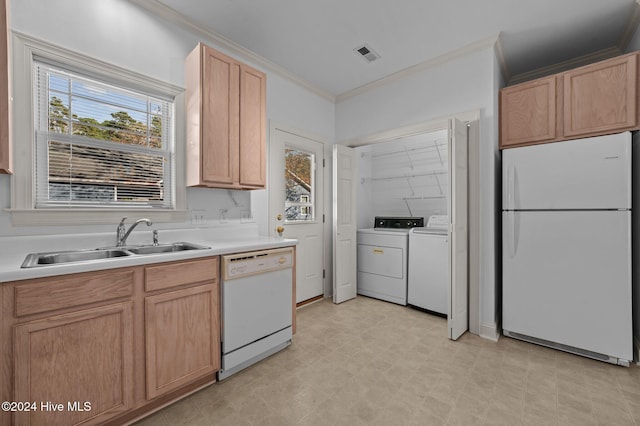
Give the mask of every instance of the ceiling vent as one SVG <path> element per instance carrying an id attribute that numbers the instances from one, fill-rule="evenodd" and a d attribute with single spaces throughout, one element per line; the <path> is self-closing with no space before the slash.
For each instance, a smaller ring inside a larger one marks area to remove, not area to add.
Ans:
<path id="1" fill-rule="evenodd" d="M 380 58 L 380 55 L 375 52 L 369 45 L 365 44 L 355 48 L 354 51 L 360 56 L 367 60 L 369 63 L 374 61 Z"/>

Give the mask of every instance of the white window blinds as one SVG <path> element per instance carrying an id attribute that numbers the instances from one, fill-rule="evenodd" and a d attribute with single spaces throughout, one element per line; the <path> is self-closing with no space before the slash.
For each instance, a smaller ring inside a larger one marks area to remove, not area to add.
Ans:
<path id="1" fill-rule="evenodd" d="M 35 208 L 85 207 L 110 208 L 141 208 L 174 209 L 174 183 L 173 101 L 151 96 L 147 94 L 92 79 L 44 62 L 35 62 L 34 86 L 36 99 L 35 118 L 35 163 Z"/>

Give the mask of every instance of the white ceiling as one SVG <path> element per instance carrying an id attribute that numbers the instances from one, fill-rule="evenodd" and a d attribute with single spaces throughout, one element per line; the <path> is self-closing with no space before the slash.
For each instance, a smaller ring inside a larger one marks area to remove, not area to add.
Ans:
<path id="1" fill-rule="evenodd" d="M 512 76 L 611 48 L 624 48 L 637 22 L 637 0 L 324 0 L 156 0 L 177 12 L 199 27 L 218 34 L 246 48 L 324 91 L 337 96 L 407 68 L 501 34 L 500 39 L 507 72 Z M 370 64 L 354 53 L 353 49 L 366 42 L 382 57 Z"/>

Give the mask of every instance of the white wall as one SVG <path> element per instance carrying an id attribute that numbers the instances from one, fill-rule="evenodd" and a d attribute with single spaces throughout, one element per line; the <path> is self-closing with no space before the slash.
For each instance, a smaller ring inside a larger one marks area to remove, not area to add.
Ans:
<path id="1" fill-rule="evenodd" d="M 492 121 L 493 125 L 493 135 L 495 136 L 496 148 L 493 153 L 494 191 L 494 210 L 496 213 L 494 219 L 494 231 L 493 235 L 495 239 L 493 244 L 495 248 L 495 252 L 494 266 L 496 285 L 496 292 L 494 296 L 494 301 L 496 309 L 496 320 L 498 323 L 498 331 L 502 330 L 500 322 L 501 318 L 502 298 L 502 222 L 501 218 L 502 200 L 502 183 L 501 154 L 497 147 L 499 135 L 499 89 L 505 87 L 506 83 L 501 71 L 500 65 L 497 58 L 494 55 L 493 98 L 493 102 L 495 117 Z M 479 227 L 482 231 L 482 222 Z M 483 255 L 481 248 L 481 258 Z M 482 322 L 480 326 L 482 330 Z M 485 261 L 490 261 L 486 258 Z"/>
<path id="2" fill-rule="evenodd" d="M 633 36 L 629 42 L 629 43 L 625 48 L 625 53 L 629 53 L 633 51 L 640 50 L 640 26 L 638 26 Z"/>
<path id="3" fill-rule="evenodd" d="M 479 303 L 480 335 L 496 339 L 498 333 L 496 300 L 498 276 L 496 253 L 496 232 L 499 221 L 498 204 L 499 171 L 495 171 L 499 160 L 497 124 L 497 84 L 501 78 L 493 48 L 487 48 L 482 50 L 406 77 L 402 79 L 339 102 L 336 106 L 336 141 L 340 142 L 359 138 L 386 130 L 477 109 L 481 109 L 480 130 L 480 160 L 479 165 L 480 211 L 479 215 L 480 239 L 480 299 Z"/>
<path id="4" fill-rule="evenodd" d="M 422 217 L 427 221 L 432 214 L 448 215 L 448 134 L 447 129 L 398 138 L 357 148 L 357 168 L 358 172 L 357 187 L 358 202 L 357 206 L 358 228 L 372 228 L 375 216 L 403 217 L 407 216 Z"/>
<path id="5" fill-rule="evenodd" d="M 373 199 L 374 196 L 371 185 L 363 185 L 361 180 L 372 177 L 372 163 L 370 160 L 370 156 L 372 149 L 372 145 L 367 145 L 355 148 L 356 149 L 357 189 L 356 193 L 357 197 L 356 209 L 357 217 L 356 221 L 358 229 L 363 228 L 370 228 L 374 226 Z"/>
<path id="6" fill-rule="evenodd" d="M 184 86 L 183 62 L 187 55 L 201 40 L 231 56 L 238 56 L 233 52 L 180 27 L 157 17 L 126 0 L 102 0 L 98 1 L 70 0 L 43 1 L 39 0 L 11 0 L 10 28 L 77 52 L 180 86 Z M 320 135 L 333 144 L 335 110 L 333 103 L 270 71 L 261 69 L 267 73 L 267 119 L 272 120 Z M 268 190 L 249 192 L 191 188 L 187 190 L 188 208 L 202 211 L 207 221 L 218 223 L 222 211 L 226 210 L 226 217 L 232 219 L 252 214 L 258 223 L 261 234 L 268 234 L 267 221 Z M 0 176 L 0 235 L 26 235 L 108 231 L 116 225 L 59 227 L 13 227 L 6 209 L 10 207 L 10 176 Z M 240 58 L 256 68 L 260 66 Z M 14 141 L 15 145 L 31 141 Z"/>

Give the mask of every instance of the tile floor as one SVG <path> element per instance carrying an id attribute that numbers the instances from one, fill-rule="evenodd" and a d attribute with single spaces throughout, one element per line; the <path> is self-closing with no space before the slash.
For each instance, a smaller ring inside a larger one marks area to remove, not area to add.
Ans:
<path id="1" fill-rule="evenodd" d="M 392 304 L 361 296 L 337 306 L 326 300 L 298 309 L 298 330 L 292 346 L 218 384 L 213 385 L 139 422 L 137 426 L 210 425 L 512 425 L 640 425 L 640 369 L 636 364 L 627 369 L 502 337 L 497 344 L 467 333 L 457 343 L 446 339 L 446 319 Z"/>

